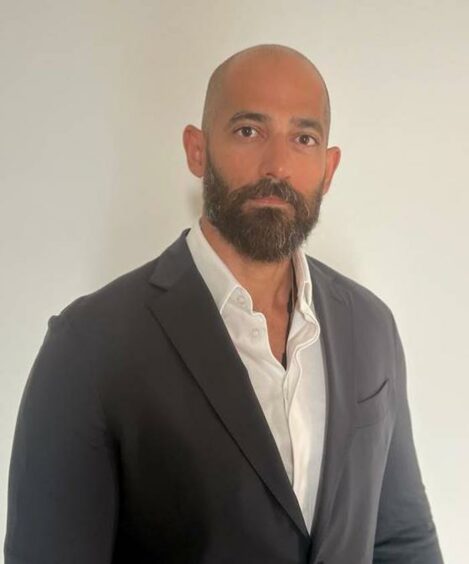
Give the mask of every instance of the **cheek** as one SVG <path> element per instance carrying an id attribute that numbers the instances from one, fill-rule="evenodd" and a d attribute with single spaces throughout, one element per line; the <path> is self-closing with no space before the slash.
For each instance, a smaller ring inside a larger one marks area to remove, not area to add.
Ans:
<path id="1" fill-rule="evenodd" d="M 246 152 L 231 150 L 223 150 L 213 157 L 214 164 L 217 169 L 229 183 L 232 186 L 238 187 L 257 180 L 256 172 L 258 169 L 258 163 L 253 157 Z"/>
<path id="2" fill-rule="evenodd" d="M 305 191 L 309 191 L 314 187 L 321 183 L 324 177 L 325 172 L 324 163 L 318 162 L 318 160 L 310 161 L 304 161 L 297 163 L 297 164 L 292 175 L 292 183 L 298 190 Z"/>

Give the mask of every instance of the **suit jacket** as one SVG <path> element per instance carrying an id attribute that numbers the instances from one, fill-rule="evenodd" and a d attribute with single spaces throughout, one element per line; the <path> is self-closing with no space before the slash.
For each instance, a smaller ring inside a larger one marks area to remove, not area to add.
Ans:
<path id="1" fill-rule="evenodd" d="M 49 321 L 49 329 L 25 387 L 17 422 L 10 471 L 8 520 L 5 547 L 6 564 L 202 563 L 207 564 L 368 564 L 438 564 L 442 562 L 432 518 L 416 460 L 406 396 L 404 355 L 390 310 L 368 290 L 309 257 L 315 306 L 322 329 L 322 344 L 327 368 L 327 415 L 325 451 L 317 506 L 311 532 L 307 530 L 275 443 L 246 372 L 208 290 L 194 264 L 185 241 L 185 233 L 157 259 L 121 277 L 91 295 L 81 297 Z"/>

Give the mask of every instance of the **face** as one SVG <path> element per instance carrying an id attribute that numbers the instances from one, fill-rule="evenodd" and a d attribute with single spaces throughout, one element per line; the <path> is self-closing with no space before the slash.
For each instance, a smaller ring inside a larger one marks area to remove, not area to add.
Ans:
<path id="1" fill-rule="evenodd" d="M 212 114 L 207 135 L 192 130 L 192 145 L 197 145 L 200 151 L 191 152 L 191 143 L 186 143 L 189 165 L 194 173 L 204 178 L 204 199 L 206 216 L 225 238 L 242 253 L 258 260 L 279 260 L 290 254 L 305 238 L 316 222 L 322 196 L 328 189 L 340 157 L 340 152 L 337 147 L 327 148 L 326 100 L 321 81 L 307 63 L 293 56 L 266 57 L 257 60 L 253 57 L 233 63 L 226 71 L 220 93 Z M 266 249 L 276 241 L 277 249 Z"/>
<path id="2" fill-rule="evenodd" d="M 277 262 L 290 256 L 306 238 L 318 220 L 323 190 L 323 183 L 314 190 L 310 198 L 306 198 L 294 190 L 287 181 L 278 181 L 265 177 L 255 183 L 236 188 L 230 188 L 226 181 L 215 168 L 208 154 L 203 182 L 204 190 L 204 213 L 212 225 L 216 227 L 226 241 L 232 244 L 239 253 L 253 260 L 264 262 Z"/>

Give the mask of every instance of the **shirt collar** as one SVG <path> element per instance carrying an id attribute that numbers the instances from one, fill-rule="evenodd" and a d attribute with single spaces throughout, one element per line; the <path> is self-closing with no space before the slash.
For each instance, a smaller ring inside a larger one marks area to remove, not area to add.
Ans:
<path id="1" fill-rule="evenodd" d="M 247 294 L 250 301 L 250 296 L 246 290 L 239 282 L 207 241 L 200 227 L 198 219 L 192 227 L 187 236 L 187 243 L 195 264 L 213 297 L 218 309 L 222 313 L 224 307 L 235 290 L 239 289 Z M 313 308 L 312 295 L 312 285 L 310 272 L 305 254 L 301 247 L 293 254 L 293 262 L 295 270 L 297 289 L 297 307 L 304 314 L 310 313 Z"/>
<path id="2" fill-rule="evenodd" d="M 197 220 L 192 227 L 187 236 L 186 240 L 196 266 L 210 291 L 220 313 L 229 299 L 233 292 L 237 289 L 245 290 L 239 283 L 226 265 L 221 259 L 208 242 L 203 233 L 200 227 L 199 220 Z"/>

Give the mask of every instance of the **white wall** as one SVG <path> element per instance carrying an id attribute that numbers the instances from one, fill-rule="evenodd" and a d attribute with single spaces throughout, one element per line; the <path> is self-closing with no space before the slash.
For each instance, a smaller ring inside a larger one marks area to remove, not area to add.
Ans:
<path id="1" fill-rule="evenodd" d="M 55 0 L 1 0 L 0 7 L 0 313 L 0 506 L 0 539 L 4 538 L 8 462 L 18 403 L 31 365 L 44 336 L 47 320 L 77 296 L 92 291 L 112 278 L 156 256 L 195 216 L 200 205 L 198 181 L 186 171 L 180 131 L 187 122 L 199 123 L 206 82 L 211 71 L 222 60 L 239 49 L 262 42 L 281 42 L 303 51 L 317 63 L 329 84 L 333 107 L 332 143 L 342 146 L 343 158 L 332 189 L 324 203 L 321 224 L 309 242 L 309 252 L 371 288 L 391 306 L 397 318 L 407 355 L 410 397 L 420 462 L 447 564 L 459 564 L 467 558 L 468 488 L 468 333 L 467 166 L 469 119 L 468 37 L 469 3 L 465 0 L 325 1 L 235 0 L 231 1 Z"/>

